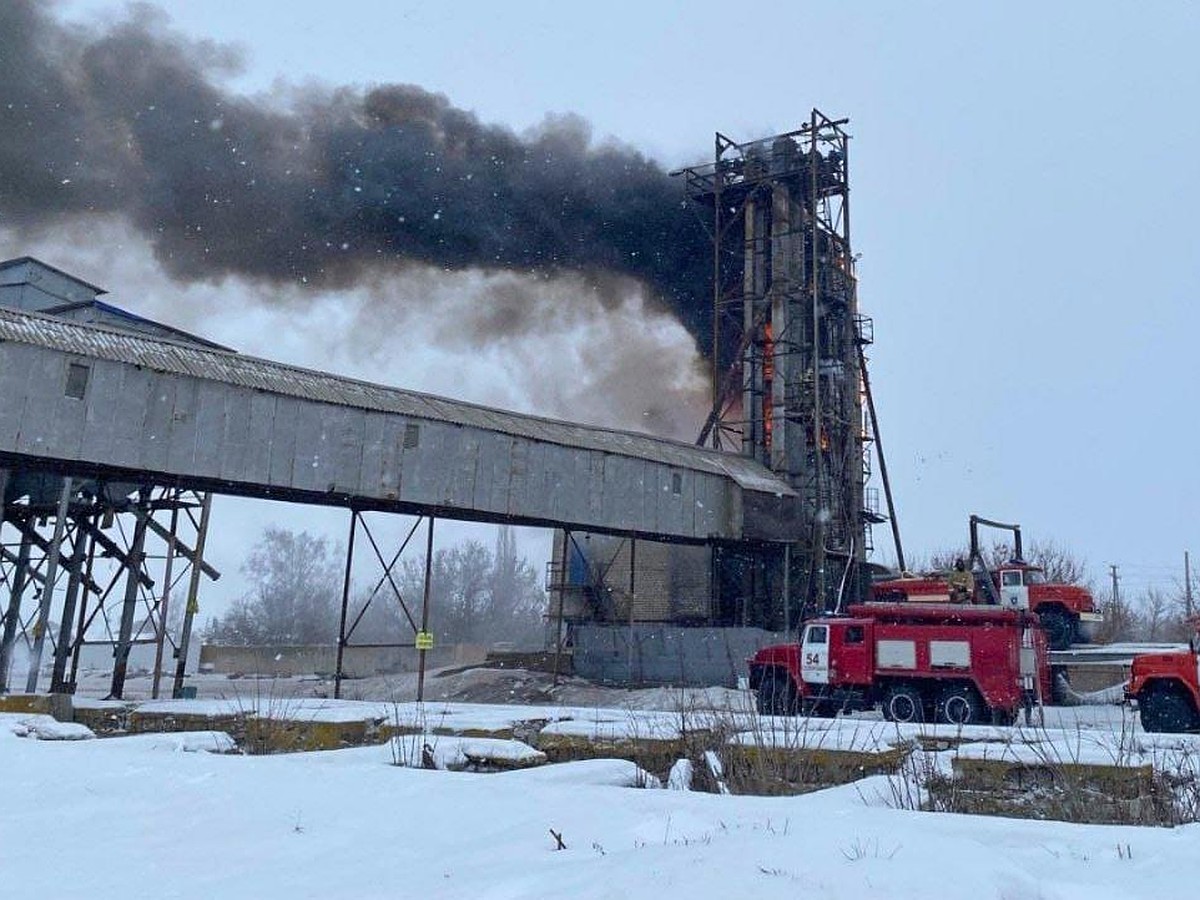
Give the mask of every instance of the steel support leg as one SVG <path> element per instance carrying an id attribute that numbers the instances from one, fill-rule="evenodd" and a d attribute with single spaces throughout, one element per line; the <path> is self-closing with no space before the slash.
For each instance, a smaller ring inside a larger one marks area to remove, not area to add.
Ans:
<path id="1" fill-rule="evenodd" d="M 427 632 L 429 623 L 429 608 L 433 554 L 434 526 L 434 516 L 428 515 L 428 525 L 423 594 L 422 599 L 422 615 L 421 634 Z M 418 678 L 417 701 L 422 703 L 425 677 L 427 651 L 423 646 L 418 649 Z"/>
<path id="2" fill-rule="evenodd" d="M 562 649 L 562 624 L 566 587 L 569 582 L 570 572 L 571 532 L 564 528 L 563 532 L 562 553 L 562 572 L 557 592 L 557 614 L 555 618 L 555 630 L 556 634 L 552 676 L 552 686 L 559 686 Z"/>
<path id="3" fill-rule="evenodd" d="M 51 608 L 69 510 L 69 505 L 73 487 L 72 478 L 64 478 L 57 508 L 53 536 L 49 550 L 46 573 L 37 616 L 34 627 L 34 639 L 26 685 L 26 693 L 36 693 L 38 685 L 42 655 L 49 626 Z"/>
<path id="4" fill-rule="evenodd" d="M 88 623 L 87 616 L 88 596 L 90 587 L 93 583 L 93 577 L 96 542 L 93 535 L 89 533 L 88 537 L 84 582 L 85 586 L 79 605 L 77 623 L 71 657 L 71 668 L 69 680 L 70 689 L 73 694 L 77 683 L 80 656 Z"/>
<path id="5" fill-rule="evenodd" d="M 132 641 L 134 620 L 136 614 L 140 574 L 143 562 L 146 530 L 146 517 L 139 516 L 134 528 L 134 532 L 126 563 L 126 585 L 117 643 L 114 656 L 114 666 L 109 697 L 113 699 L 122 699 Z M 144 512 L 149 501 L 149 489 L 139 491 L 139 506 Z"/>
<path id="6" fill-rule="evenodd" d="M 341 602 L 338 639 L 336 657 L 334 699 L 340 699 L 341 693 L 341 684 L 343 679 L 344 651 L 347 640 L 346 630 L 353 559 L 353 554 L 359 513 L 352 509 Z"/>
<path id="7" fill-rule="evenodd" d="M 212 493 L 207 493 L 203 496 L 196 544 L 192 561 L 187 600 L 179 645 L 176 651 L 177 660 L 172 692 L 172 698 L 179 699 L 182 695 L 194 618 L 199 609 L 198 600 L 200 580 L 204 570 L 203 561 L 211 510 Z"/>
<path id="8" fill-rule="evenodd" d="M 27 533 L 22 533 L 21 544 L 15 561 L 8 608 L 4 618 L 3 634 L 0 638 L 0 693 L 8 692 L 9 679 L 17 628 L 19 623 L 21 603 L 28 575 L 32 541 Z"/>
<path id="9" fill-rule="evenodd" d="M 77 522 L 74 534 L 69 576 L 65 593 L 64 604 L 55 651 L 53 669 L 50 689 L 51 693 L 73 693 L 73 683 L 69 683 L 66 678 L 67 666 L 72 654 L 73 640 L 73 627 L 80 588 L 84 581 L 84 568 L 86 557 L 86 544 L 84 531 Z"/>
<path id="10" fill-rule="evenodd" d="M 172 508 L 170 529 L 167 541 L 167 549 L 164 567 L 164 577 L 159 609 L 158 623 L 151 695 L 152 699 L 158 699 L 160 692 L 164 646 L 168 624 L 169 604 L 172 585 L 173 567 L 176 551 L 179 508 Z M 175 492 L 175 499 L 179 500 L 179 491 Z"/>

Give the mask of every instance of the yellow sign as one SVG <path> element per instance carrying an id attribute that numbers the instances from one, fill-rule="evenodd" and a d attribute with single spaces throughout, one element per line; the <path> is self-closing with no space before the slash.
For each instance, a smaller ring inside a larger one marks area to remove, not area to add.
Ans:
<path id="1" fill-rule="evenodd" d="M 434 644 L 433 632 L 420 631 L 416 633 L 415 645 L 418 650 L 429 650 L 433 648 Z"/>

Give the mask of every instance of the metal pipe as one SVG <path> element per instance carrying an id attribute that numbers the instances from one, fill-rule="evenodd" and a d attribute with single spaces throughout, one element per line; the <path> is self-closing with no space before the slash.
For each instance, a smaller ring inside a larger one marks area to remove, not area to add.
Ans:
<path id="1" fill-rule="evenodd" d="M 899 570 L 903 573 L 907 570 L 894 503 L 882 442 L 881 435 L 867 369 L 865 355 L 861 342 L 857 342 L 861 376 L 872 427 L 888 511 L 889 521 L 893 537 Z"/>
<path id="2" fill-rule="evenodd" d="M 826 604 L 826 590 L 824 570 L 825 540 L 824 520 L 827 514 L 823 507 L 824 482 L 823 435 L 823 415 L 821 399 L 820 364 L 821 342 L 819 288 L 819 253 L 820 231 L 818 225 L 818 172 L 819 148 L 817 132 L 817 109 L 811 110 L 810 131 L 810 156 L 808 161 L 810 188 L 809 204 L 811 252 L 810 279 L 812 334 L 813 433 L 815 468 L 815 485 L 812 553 L 816 608 L 818 612 L 824 612 Z"/>
<path id="3" fill-rule="evenodd" d="M 784 556 L 783 563 L 783 617 L 785 634 L 791 634 L 791 588 L 790 584 L 791 562 L 791 542 L 784 543 L 783 552 Z"/>
<path id="4" fill-rule="evenodd" d="M 719 406 L 722 401 L 719 352 L 720 346 L 721 245 L 722 177 L 721 169 L 722 145 L 720 132 L 714 136 L 714 221 L 713 244 L 713 295 L 712 318 L 712 372 L 711 377 L 713 410 L 716 414 L 715 419 L 719 419 Z M 712 432 L 713 448 L 720 449 L 720 433 L 719 422 L 714 420 Z"/>
<path id="5" fill-rule="evenodd" d="M 636 585 L 635 581 L 636 559 L 636 540 L 631 535 L 629 539 L 630 547 L 630 568 L 628 588 L 629 592 L 628 629 L 628 676 L 630 685 L 634 683 L 633 659 L 633 651 L 635 640 L 634 628 L 635 614 L 635 595 Z"/>

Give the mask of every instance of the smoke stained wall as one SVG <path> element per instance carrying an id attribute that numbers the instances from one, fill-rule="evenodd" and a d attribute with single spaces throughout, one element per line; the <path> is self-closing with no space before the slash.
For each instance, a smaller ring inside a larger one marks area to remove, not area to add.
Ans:
<path id="1" fill-rule="evenodd" d="M 626 146 L 593 142 L 587 124 L 575 116 L 550 117 L 536 132 L 523 135 L 481 121 L 442 97 L 415 86 L 283 89 L 263 98 L 225 91 L 220 82 L 241 65 L 236 50 L 174 35 L 160 17 L 142 14 L 99 30 L 63 24 L 41 3 L 13 0 L 0 5 L 0 32 L 8 37 L 0 62 L 0 230 L 28 239 L 75 219 L 120 217 L 150 243 L 159 266 L 180 282 L 220 282 L 228 277 L 291 288 L 337 291 L 410 266 L 423 270 L 510 270 L 549 280 L 570 272 L 601 304 L 621 304 L 630 278 L 645 286 L 648 296 L 671 312 L 705 348 L 709 345 L 709 259 L 707 238 L 694 213 L 684 206 L 682 187 L 652 161 Z M 512 288 L 493 313 L 471 319 L 480 339 L 520 326 L 520 290 Z"/>

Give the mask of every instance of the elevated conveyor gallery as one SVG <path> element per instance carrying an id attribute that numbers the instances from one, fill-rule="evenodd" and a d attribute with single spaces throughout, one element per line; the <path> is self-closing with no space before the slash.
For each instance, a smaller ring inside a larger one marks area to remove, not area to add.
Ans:
<path id="1" fill-rule="evenodd" d="M 765 467 L 751 460 L 678 442 L 513 413 L 312 371 L 210 347 L 0 308 L 0 467 L 275 499 L 470 520 L 559 527 L 684 542 L 795 540 L 795 492 Z"/>

